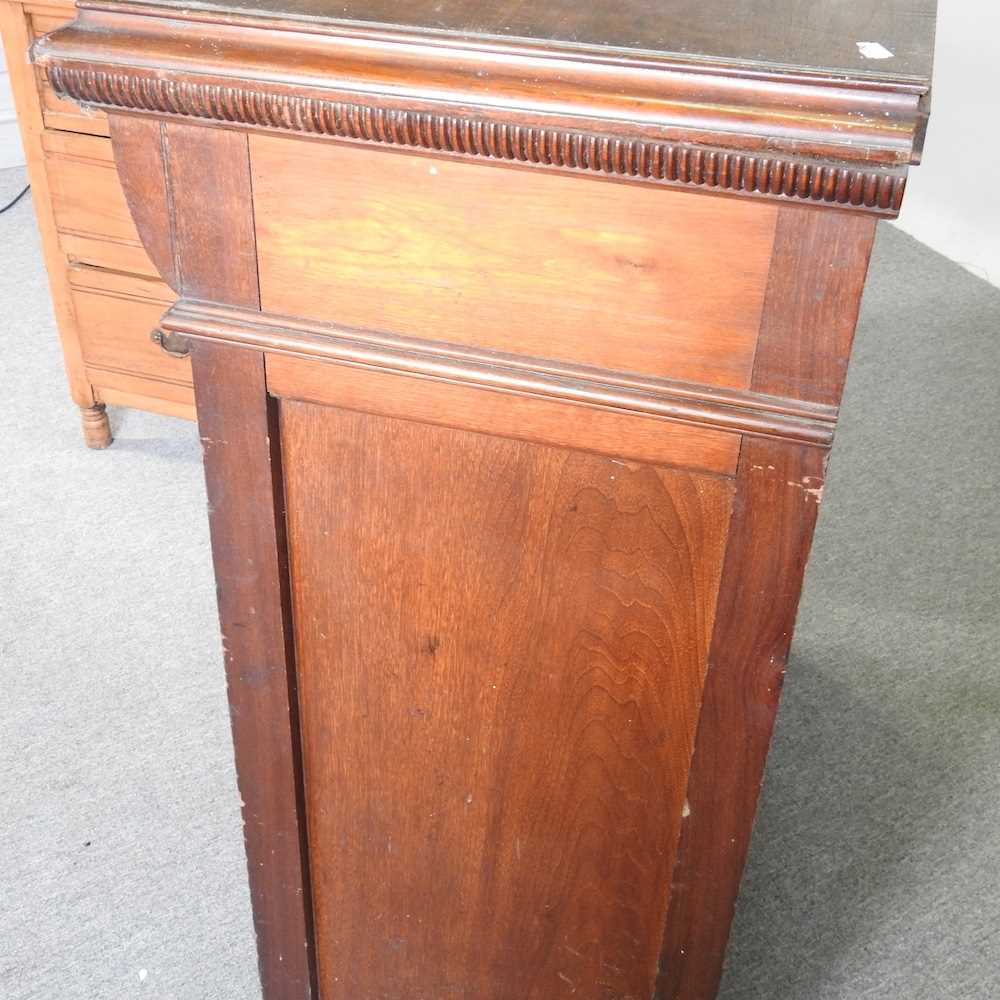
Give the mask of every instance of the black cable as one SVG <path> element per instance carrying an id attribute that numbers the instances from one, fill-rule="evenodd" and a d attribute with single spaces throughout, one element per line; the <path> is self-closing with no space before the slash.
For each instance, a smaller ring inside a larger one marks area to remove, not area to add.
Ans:
<path id="1" fill-rule="evenodd" d="M 30 189 L 30 184 L 28 184 L 9 202 L 0 209 L 0 215 L 6 212 L 19 202 Z"/>

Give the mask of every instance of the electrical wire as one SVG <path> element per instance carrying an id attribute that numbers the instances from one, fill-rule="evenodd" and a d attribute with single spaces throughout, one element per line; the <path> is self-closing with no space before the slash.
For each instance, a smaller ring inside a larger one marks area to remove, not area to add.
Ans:
<path id="1" fill-rule="evenodd" d="M 0 215 L 6 212 L 18 203 L 30 189 L 30 184 L 28 184 L 10 201 L 7 204 L 0 208 Z"/>

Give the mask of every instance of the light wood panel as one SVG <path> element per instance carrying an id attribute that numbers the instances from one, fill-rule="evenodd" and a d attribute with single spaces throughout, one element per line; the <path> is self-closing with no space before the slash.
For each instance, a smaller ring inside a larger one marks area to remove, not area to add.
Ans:
<path id="1" fill-rule="evenodd" d="M 141 376 L 93 367 L 88 367 L 87 374 L 94 386 L 95 394 L 99 401 L 111 405 L 147 409 L 151 411 L 190 420 L 196 420 L 194 392 L 191 385 L 159 378 Z"/>
<path id="2" fill-rule="evenodd" d="M 46 127 L 50 129 L 107 136 L 108 128 L 106 114 L 92 109 L 85 109 L 74 102 L 60 98 L 53 90 L 44 69 L 36 67 L 37 89 L 41 107 L 41 113 Z M 75 5 L 71 3 L 61 4 L 25 4 L 24 11 L 31 38 L 37 39 L 73 20 L 76 15 Z"/>
<path id="3" fill-rule="evenodd" d="M 500 438 L 283 400 L 280 420 L 320 986 L 327 999 L 471 996 L 481 1000 L 583 1000 L 650 995 L 655 976 L 733 493 L 730 481 Z"/>
<path id="4" fill-rule="evenodd" d="M 70 264 L 85 264 L 120 272 L 130 272 L 141 276 L 159 279 L 160 276 L 144 248 L 140 244 L 112 242 L 100 236 L 92 236 L 75 233 L 59 232 L 59 245 Z"/>
<path id="5" fill-rule="evenodd" d="M 38 95 L 35 69 L 26 58 L 32 39 L 30 20 L 21 5 L 0 0 L 0 29 L 15 102 L 32 191 L 32 199 L 37 219 L 54 311 L 64 357 L 67 378 L 74 403 L 82 407 L 92 407 L 95 401 L 92 389 L 86 377 L 79 340 L 76 332 L 71 293 L 54 220 L 48 175 L 42 143 L 44 124 Z"/>
<path id="6" fill-rule="evenodd" d="M 153 275 L 157 274 L 142 245 L 118 179 L 111 143 L 107 138 L 69 133 L 47 132 L 42 137 L 51 196 L 52 208 L 64 253 L 73 254 L 77 260 L 100 267 L 119 269 L 124 264 L 126 269 Z"/>
<path id="7" fill-rule="evenodd" d="M 366 412 L 411 419 L 487 433 L 500 433 L 525 440 L 589 450 L 624 459 L 680 466 L 726 475 L 735 473 L 740 447 L 740 435 L 616 410 L 574 404 L 542 398 L 485 390 L 477 387 L 329 363 L 325 364 L 271 353 L 267 357 L 267 390 L 277 396 L 323 403 Z"/>
<path id="8" fill-rule="evenodd" d="M 173 298 L 169 288 L 159 280 L 79 266 L 70 268 L 69 274 L 76 323 L 87 368 L 97 367 L 168 380 L 188 385 L 192 382 L 190 362 L 185 358 L 175 358 L 167 354 L 151 341 L 150 337 Z"/>
<path id="9" fill-rule="evenodd" d="M 321 145 L 252 134 L 250 140 L 262 310 L 697 382 L 745 389 L 749 384 L 775 226 L 775 207 L 626 187 L 588 178 L 558 176 L 336 145 Z"/>

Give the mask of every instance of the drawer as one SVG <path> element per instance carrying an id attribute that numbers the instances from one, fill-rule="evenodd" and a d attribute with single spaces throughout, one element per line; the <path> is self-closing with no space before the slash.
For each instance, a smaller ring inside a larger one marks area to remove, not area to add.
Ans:
<path id="1" fill-rule="evenodd" d="M 150 334 L 158 325 L 161 317 L 174 300 L 171 290 L 162 282 L 156 279 L 82 266 L 73 266 L 68 270 L 73 304 L 85 364 L 90 368 L 99 368 L 161 379 L 189 386 L 192 380 L 189 360 L 171 357 L 150 340 Z"/>
<path id="2" fill-rule="evenodd" d="M 36 76 L 44 124 L 47 128 L 103 136 L 108 136 L 108 124 L 106 115 L 102 112 L 86 110 L 72 102 L 58 97 L 52 88 L 44 71 L 36 68 Z M 31 36 L 35 39 L 55 30 L 74 19 L 76 13 L 74 5 L 31 5 L 24 6 Z"/>
<path id="3" fill-rule="evenodd" d="M 139 239 L 117 175 L 110 140 L 102 137 L 46 131 L 42 137 L 53 210 L 61 246 L 71 261 L 119 271 L 129 271 L 152 277 L 158 275 Z"/>
<path id="4" fill-rule="evenodd" d="M 290 138 L 250 135 L 250 154 L 262 308 L 269 312 L 618 371 L 740 389 L 749 387 L 767 285 L 777 217 L 776 206 L 529 169 L 519 170 L 355 146 L 310 143 Z"/>
<path id="5" fill-rule="evenodd" d="M 196 420 L 196 414 L 193 387 L 186 383 L 165 380 L 160 378 L 136 375 L 89 366 L 85 369 L 97 400 L 108 405 L 142 409 L 190 420 Z"/>

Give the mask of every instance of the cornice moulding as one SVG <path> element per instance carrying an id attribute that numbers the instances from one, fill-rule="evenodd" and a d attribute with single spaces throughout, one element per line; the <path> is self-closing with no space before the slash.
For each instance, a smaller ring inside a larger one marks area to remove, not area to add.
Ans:
<path id="1" fill-rule="evenodd" d="M 34 56 L 60 95 L 106 110 L 394 146 L 438 154 L 597 174 L 616 179 L 897 214 L 902 199 L 907 166 L 918 157 L 923 118 L 920 94 L 906 84 L 893 91 L 882 80 L 869 87 L 858 81 L 725 75 L 710 67 L 682 66 L 638 59 L 585 59 L 580 53 L 479 43 L 472 48 L 438 39 L 400 38 L 354 32 L 336 33 L 213 21 L 207 30 L 202 15 L 183 20 L 120 5 L 83 9 L 76 22 L 36 42 Z"/>

